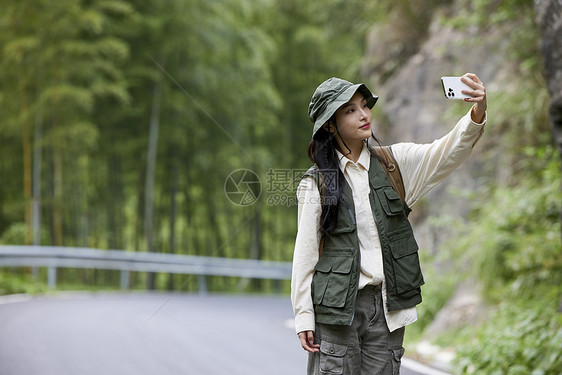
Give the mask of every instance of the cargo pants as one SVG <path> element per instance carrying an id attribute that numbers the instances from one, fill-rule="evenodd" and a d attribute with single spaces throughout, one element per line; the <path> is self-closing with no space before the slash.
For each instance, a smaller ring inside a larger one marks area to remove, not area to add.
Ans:
<path id="1" fill-rule="evenodd" d="M 315 375 L 335 374 L 342 375 L 396 375 L 400 373 L 401 359 L 404 353 L 403 342 L 405 328 L 403 327 L 392 332 L 389 331 L 384 314 L 381 290 L 380 286 L 368 286 L 358 291 L 356 302 L 354 319 L 351 326 L 328 325 L 316 323 L 315 344 L 320 344 L 320 351 L 315 353 L 309 353 L 307 375 Z"/>

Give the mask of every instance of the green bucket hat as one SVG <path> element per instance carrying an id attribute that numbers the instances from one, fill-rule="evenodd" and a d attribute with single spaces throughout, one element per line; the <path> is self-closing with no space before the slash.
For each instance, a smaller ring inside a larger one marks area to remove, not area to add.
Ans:
<path id="1" fill-rule="evenodd" d="M 358 90 L 363 94 L 367 101 L 367 106 L 371 109 L 376 103 L 378 96 L 373 95 L 369 89 L 363 83 L 355 84 L 339 78 L 333 77 L 320 84 L 317 88 L 312 97 L 308 110 L 308 117 L 314 123 L 313 131 L 313 135 L 331 118 L 338 108 L 349 101 Z"/>

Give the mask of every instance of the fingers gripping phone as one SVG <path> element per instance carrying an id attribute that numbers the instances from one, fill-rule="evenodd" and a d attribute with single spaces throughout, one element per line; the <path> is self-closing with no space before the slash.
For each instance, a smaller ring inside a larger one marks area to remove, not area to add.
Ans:
<path id="1" fill-rule="evenodd" d="M 460 99 L 471 98 L 471 96 L 462 93 L 461 90 L 473 90 L 473 89 L 461 81 L 461 77 L 453 77 L 447 76 L 445 77 L 441 77 L 441 80 L 444 94 L 447 99 Z"/>

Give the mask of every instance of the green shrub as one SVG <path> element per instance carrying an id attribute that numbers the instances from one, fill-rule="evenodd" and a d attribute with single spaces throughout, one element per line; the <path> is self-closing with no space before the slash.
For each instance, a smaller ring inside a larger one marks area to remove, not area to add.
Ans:
<path id="1" fill-rule="evenodd" d="M 537 305 L 536 301 L 519 303 L 506 301 L 498 306 L 497 310 L 484 326 L 478 330 L 473 340 L 461 345 L 458 349 L 458 353 L 456 361 L 458 374 L 499 375 L 558 375 L 562 366 L 562 356 L 560 352 L 562 345 L 562 332 L 560 317 L 556 310 L 557 306 L 551 302 Z"/>
<path id="2" fill-rule="evenodd" d="M 38 282 L 29 281 L 27 275 L 19 275 L 13 274 L 8 271 L 4 271 L 0 270 L 0 295 L 17 294 L 22 293 L 35 294 L 45 292 L 47 288 L 45 284 Z"/>
<path id="3" fill-rule="evenodd" d="M 450 252 L 457 268 L 456 275 L 476 276 L 481 283 L 484 296 L 491 302 L 499 302 L 512 296 L 532 298 L 536 298 L 536 288 L 542 286 L 557 288 L 562 284 L 562 252 L 560 218 L 562 195 L 560 188 L 560 159 L 552 146 L 538 149 L 527 148 L 529 166 L 523 166 L 522 170 L 528 172 L 520 177 L 516 186 L 496 188 L 480 194 L 473 204 L 477 207 L 469 216 L 468 221 L 460 224 L 457 230 L 460 234 L 452 241 L 445 245 Z"/>
<path id="4" fill-rule="evenodd" d="M 457 351 L 456 371 L 460 374 L 497 375 L 542 375 L 559 374 L 562 367 L 562 315 L 558 311 L 562 298 L 562 253 L 560 215 L 562 200 L 560 158 L 553 146 L 525 148 L 525 157 L 519 163 L 519 174 L 512 179 L 517 182 L 510 186 L 491 188 L 474 198 L 475 208 L 466 221 L 455 226 L 458 233 L 454 240 L 445 245 L 450 252 L 455 278 L 472 278 L 477 279 L 490 309 L 494 311 L 481 327 L 465 327 L 443 339 L 447 345 L 454 345 Z M 440 224 L 439 219 L 435 219 L 434 224 Z"/>

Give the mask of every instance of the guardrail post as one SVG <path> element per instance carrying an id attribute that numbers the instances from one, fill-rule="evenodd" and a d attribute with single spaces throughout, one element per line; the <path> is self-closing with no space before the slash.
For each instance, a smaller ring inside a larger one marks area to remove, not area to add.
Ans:
<path id="1" fill-rule="evenodd" d="M 200 274 L 198 276 L 198 290 L 200 294 L 207 294 L 207 284 L 206 275 Z"/>
<path id="2" fill-rule="evenodd" d="M 47 274 L 48 282 L 48 288 L 51 289 L 55 289 L 56 287 L 57 272 L 57 268 L 55 267 L 48 267 L 48 276 Z"/>
<path id="3" fill-rule="evenodd" d="M 130 272 L 127 270 L 121 270 L 121 274 L 120 283 L 121 289 L 129 289 L 130 285 Z"/>
<path id="4" fill-rule="evenodd" d="M 39 268 L 37 267 L 32 267 L 32 279 L 34 282 L 38 282 L 39 280 Z"/>
<path id="5" fill-rule="evenodd" d="M 282 292 L 282 285 L 281 280 L 277 279 L 276 278 L 273 282 L 274 288 L 275 293 L 277 294 L 281 294 Z"/>

